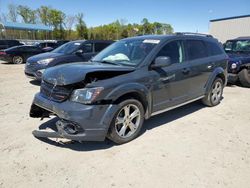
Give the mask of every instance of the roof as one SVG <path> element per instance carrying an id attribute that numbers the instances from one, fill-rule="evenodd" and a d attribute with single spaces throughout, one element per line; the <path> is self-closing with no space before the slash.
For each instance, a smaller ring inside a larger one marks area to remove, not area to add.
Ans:
<path id="1" fill-rule="evenodd" d="M 23 23 L 9 22 L 5 22 L 1 23 L 0 21 L 0 25 L 1 25 L 6 29 L 10 29 L 25 30 L 37 30 L 48 31 L 52 31 L 52 28 L 43 24 L 37 24 Z"/>
<path id="2" fill-rule="evenodd" d="M 250 17 L 250 15 L 240 15 L 242 16 L 238 16 L 223 18 L 210 20 L 210 22 L 222 21 L 225 20 L 236 19 L 241 18 Z"/>
<path id="3" fill-rule="evenodd" d="M 243 36 L 245 37 L 240 37 L 233 39 L 228 40 L 228 41 L 232 41 L 237 40 L 235 41 L 240 40 L 250 40 L 250 36 Z"/>

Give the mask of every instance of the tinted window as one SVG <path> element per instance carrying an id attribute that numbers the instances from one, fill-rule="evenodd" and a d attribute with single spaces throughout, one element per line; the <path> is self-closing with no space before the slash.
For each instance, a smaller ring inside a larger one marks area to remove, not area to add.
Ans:
<path id="1" fill-rule="evenodd" d="M 77 42 L 69 42 L 65 44 L 62 45 L 54 50 L 52 51 L 55 53 L 71 54 L 72 53 L 78 50 L 80 46 L 80 45 L 83 43 L 79 42 L 75 41 Z"/>
<path id="2" fill-rule="evenodd" d="M 156 57 L 163 56 L 170 57 L 171 62 L 174 63 L 180 63 L 184 61 L 184 55 L 183 51 L 182 42 L 180 41 L 175 41 L 171 42 L 165 45 L 160 51 L 157 55 Z"/>
<path id="3" fill-rule="evenodd" d="M 213 42 L 206 42 L 211 55 L 218 55 L 223 53 L 223 52 L 219 46 L 217 46 L 219 45 Z"/>
<path id="4" fill-rule="evenodd" d="M 95 43 L 95 52 L 99 52 L 105 48 L 110 44 L 108 43 Z"/>
<path id="5" fill-rule="evenodd" d="M 85 43 L 81 46 L 81 50 L 82 49 L 84 53 L 89 53 L 93 52 L 93 45 L 90 43 Z"/>
<path id="6" fill-rule="evenodd" d="M 207 49 L 204 43 L 202 42 L 204 41 L 196 40 L 187 40 L 186 42 L 186 46 L 189 59 L 190 60 L 191 60 L 207 57 L 208 53 L 207 55 Z"/>
<path id="7" fill-rule="evenodd" d="M 5 41 L 1 40 L 0 41 L 0 45 L 5 45 Z"/>

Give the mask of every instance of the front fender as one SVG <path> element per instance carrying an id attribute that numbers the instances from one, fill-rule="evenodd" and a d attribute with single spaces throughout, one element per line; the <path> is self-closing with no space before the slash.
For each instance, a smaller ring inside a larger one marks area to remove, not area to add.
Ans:
<path id="1" fill-rule="evenodd" d="M 205 86 L 205 93 L 207 94 L 209 91 L 216 77 L 223 77 L 224 81 L 225 81 L 224 84 L 225 86 L 227 83 L 227 70 L 222 69 L 224 68 L 218 67 L 211 73 L 211 74 Z"/>
<path id="2" fill-rule="evenodd" d="M 107 95 L 106 94 L 105 100 L 110 100 L 115 101 L 121 97 L 127 94 L 131 93 L 135 93 L 139 94 L 140 98 L 142 98 L 144 104 L 147 104 L 146 113 L 146 118 L 148 118 L 148 114 L 150 114 L 152 105 L 151 103 L 152 99 L 151 93 L 147 87 L 141 84 L 137 83 L 128 83 L 119 86 L 115 88 Z"/>

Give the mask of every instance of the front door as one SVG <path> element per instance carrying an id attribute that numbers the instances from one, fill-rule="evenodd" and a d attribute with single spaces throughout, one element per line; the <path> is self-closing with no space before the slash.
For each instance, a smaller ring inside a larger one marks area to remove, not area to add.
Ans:
<path id="1" fill-rule="evenodd" d="M 188 98 L 188 94 L 190 91 L 190 85 L 189 81 L 191 73 L 191 70 L 188 63 L 185 60 L 185 55 L 183 45 L 183 41 L 179 40 L 175 40 L 177 41 L 172 41 L 167 43 L 158 53 L 155 58 L 161 56 L 165 56 L 169 57 L 171 61 L 171 65 L 153 70 L 154 71 L 155 81 L 153 85 L 153 113 L 179 104 L 185 102 Z"/>

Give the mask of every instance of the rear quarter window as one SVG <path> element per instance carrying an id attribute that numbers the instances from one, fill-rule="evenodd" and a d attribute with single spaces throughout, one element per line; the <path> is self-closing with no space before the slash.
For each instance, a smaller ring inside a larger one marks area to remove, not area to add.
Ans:
<path id="1" fill-rule="evenodd" d="M 207 57 L 208 56 L 208 52 L 207 48 L 205 44 L 202 40 L 187 40 L 186 43 L 186 48 L 188 56 L 189 61 L 190 60 L 193 60 Z"/>
<path id="2" fill-rule="evenodd" d="M 219 44 L 212 42 L 206 42 L 208 49 L 210 53 L 210 55 L 219 55 L 223 53 L 223 51 L 220 47 Z"/>

